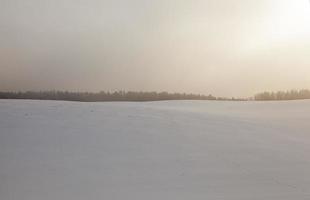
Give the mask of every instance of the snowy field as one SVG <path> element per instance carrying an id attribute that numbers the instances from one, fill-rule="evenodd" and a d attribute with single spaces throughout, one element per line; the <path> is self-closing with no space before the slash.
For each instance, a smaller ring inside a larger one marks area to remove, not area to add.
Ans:
<path id="1" fill-rule="evenodd" d="M 213 200 L 310 200 L 310 101 L 272 102 L 223 102 L 201 101 L 176 101 L 133 103 L 128 102 L 118 103 L 89 103 L 50 101 L 11 100 L 0 100 L 0 200 L 7 200 Z"/>

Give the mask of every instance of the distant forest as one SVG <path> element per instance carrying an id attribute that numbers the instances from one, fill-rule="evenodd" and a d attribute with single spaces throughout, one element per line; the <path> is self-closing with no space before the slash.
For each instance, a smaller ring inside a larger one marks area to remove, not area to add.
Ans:
<path id="1" fill-rule="evenodd" d="M 46 100 L 60 100 L 71 101 L 92 102 L 115 101 L 150 101 L 173 100 L 245 100 L 243 99 L 227 98 L 215 97 L 211 95 L 206 96 L 206 95 L 193 94 L 177 93 L 159 92 L 161 93 L 155 92 L 126 92 L 124 91 L 108 92 L 91 93 L 87 92 L 78 92 L 56 91 L 47 91 L 35 92 L 30 91 L 26 92 L 0 92 L 0 99 L 23 99 Z"/>
<path id="2" fill-rule="evenodd" d="M 266 92 L 260 93 L 255 95 L 254 99 L 258 101 L 265 101 L 284 100 L 297 100 L 306 99 L 310 99 L 310 90 L 309 90 L 303 89 L 305 90 L 296 90 L 286 91 L 270 92 Z"/>
<path id="3" fill-rule="evenodd" d="M 263 101 L 291 100 L 310 99 L 310 90 L 304 90 L 278 91 L 280 92 L 265 92 L 256 94 L 253 98 L 232 98 L 216 97 L 212 95 L 189 94 L 183 93 L 154 92 L 134 92 L 130 91 L 100 92 L 96 93 L 86 92 L 79 92 L 57 91 L 44 91 L 36 92 L 32 91 L 22 92 L 0 92 L 0 99 L 22 99 L 45 100 L 59 100 L 70 101 L 93 102 L 118 101 L 151 101 L 174 100 L 207 100 L 230 101 L 246 101 L 250 100 Z"/>

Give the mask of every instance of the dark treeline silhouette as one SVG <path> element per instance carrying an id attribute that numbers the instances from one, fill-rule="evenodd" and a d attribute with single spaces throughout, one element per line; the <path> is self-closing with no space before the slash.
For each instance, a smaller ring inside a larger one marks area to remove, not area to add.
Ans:
<path id="1" fill-rule="evenodd" d="M 23 99 L 46 100 L 55 100 L 76 101 L 89 102 L 112 101 L 149 101 L 172 100 L 236 100 L 234 101 L 240 100 L 244 100 L 246 99 L 224 98 L 218 97 L 218 98 L 211 95 L 205 96 L 207 95 L 193 94 L 177 93 L 159 92 L 161 93 L 155 92 L 127 92 L 123 91 L 109 92 L 101 92 L 97 93 L 83 92 L 78 92 L 56 91 L 43 91 L 37 92 L 29 91 L 27 92 L 0 92 L 0 99 Z"/>
<path id="2" fill-rule="evenodd" d="M 255 95 L 254 99 L 258 101 L 263 101 L 282 100 L 295 100 L 306 99 L 310 99 L 310 90 L 309 90 L 303 89 L 305 90 L 294 90 L 286 91 L 270 92 L 266 92 L 260 93 Z"/>
<path id="3" fill-rule="evenodd" d="M 73 101 L 90 102 L 113 101 L 150 101 L 173 100 L 207 100 L 230 101 L 244 101 L 251 100 L 262 101 L 285 100 L 289 100 L 310 99 L 310 90 L 303 89 L 305 90 L 292 90 L 288 91 L 268 92 L 259 93 L 254 96 L 254 98 L 234 98 L 216 97 L 212 95 L 189 94 L 183 93 L 154 92 L 137 92 L 127 91 L 104 92 L 104 91 L 96 93 L 88 92 L 79 92 L 57 91 L 42 91 L 12 92 L 0 92 L 0 99 L 22 99 L 45 100 L 56 100 Z"/>

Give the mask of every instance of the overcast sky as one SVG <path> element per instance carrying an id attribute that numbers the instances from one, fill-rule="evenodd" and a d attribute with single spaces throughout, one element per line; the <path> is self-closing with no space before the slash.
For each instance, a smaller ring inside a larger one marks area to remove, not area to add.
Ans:
<path id="1" fill-rule="evenodd" d="M 265 90 L 278 90 L 310 88 L 310 5 L 308 0 L 161 0 L 0 0 L 0 90 L 70 90 L 77 91 L 124 90 L 186 92 L 210 94 L 221 96 L 237 96 L 246 97 Z"/>

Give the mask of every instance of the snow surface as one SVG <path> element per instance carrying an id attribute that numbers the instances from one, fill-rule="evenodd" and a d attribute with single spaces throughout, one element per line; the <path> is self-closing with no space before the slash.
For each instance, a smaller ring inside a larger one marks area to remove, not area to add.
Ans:
<path id="1" fill-rule="evenodd" d="M 156 200 L 310 200 L 310 101 L 272 102 L 226 102 L 204 101 L 173 101 L 136 103 L 124 102 L 102 103 L 89 103 L 50 101 L 0 100 L 0 200 Z"/>

